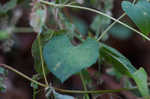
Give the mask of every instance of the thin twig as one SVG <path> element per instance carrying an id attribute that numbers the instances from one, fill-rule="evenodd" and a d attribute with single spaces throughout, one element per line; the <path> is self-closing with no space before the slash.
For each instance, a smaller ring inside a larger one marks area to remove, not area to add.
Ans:
<path id="1" fill-rule="evenodd" d="M 81 70 L 80 75 L 80 77 L 83 85 L 84 91 L 87 91 L 87 89 L 85 81 Z M 90 99 L 88 94 L 85 94 L 86 99 Z"/>
<path id="2" fill-rule="evenodd" d="M 110 27 L 107 27 L 97 40 L 98 41 L 99 41 L 106 35 L 104 34 L 108 34 L 106 33 L 118 22 L 116 21 L 115 21 L 110 25 L 108 26 Z M 124 13 L 117 19 L 118 21 L 122 18 L 127 14 L 125 13 Z M 136 0 L 135 0 L 131 3 L 135 4 Z"/>
<path id="3" fill-rule="evenodd" d="M 87 93 L 96 94 L 100 94 L 109 93 L 113 93 L 123 91 L 130 91 L 138 89 L 137 86 L 136 87 L 130 88 L 124 88 L 109 90 L 101 90 L 89 91 L 75 90 L 69 90 L 57 88 L 53 88 L 57 91 L 63 93 L 68 93 L 83 94 L 89 94 Z M 46 85 L 39 82 L 35 80 L 34 80 L 26 75 L 13 68 L 12 67 L 5 64 L 0 64 L 0 66 L 12 71 L 16 73 L 26 79 L 34 83 L 35 83 L 40 86 L 46 88 L 50 87 Z M 150 83 L 147 84 L 150 85 Z"/>
<path id="4" fill-rule="evenodd" d="M 46 76 L 44 65 L 44 62 L 42 54 L 42 49 L 41 45 L 40 34 L 38 37 L 38 42 L 40 54 L 41 62 L 43 74 L 45 81 L 45 82 L 48 87 L 48 82 Z"/>
<path id="5" fill-rule="evenodd" d="M 98 14 L 102 15 L 111 19 L 119 23 L 124 26 L 137 33 L 149 41 L 150 41 L 150 38 L 145 35 L 137 30 L 122 22 L 104 13 L 94 9 L 80 6 L 72 5 L 65 4 L 67 5 L 61 4 L 57 4 L 50 2 L 42 0 L 40 0 L 41 3 L 56 7 L 61 7 L 59 8 L 63 7 L 76 8 L 86 10 L 97 13 Z"/>
<path id="6" fill-rule="evenodd" d="M 47 87 L 47 85 L 41 83 L 31 78 L 24 74 L 13 68 L 12 67 L 5 64 L 0 64 L 0 66 L 1 66 L 14 72 L 23 77 L 32 82 L 37 84 L 38 85 L 42 87 Z"/>
<path id="7" fill-rule="evenodd" d="M 110 27 L 107 27 L 97 40 L 98 41 L 100 41 L 105 35 L 117 22 L 118 21 L 114 21 L 111 25 L 108 26 Z M 123 13 L 117 20 L 119 20 L 125 16 L 127 14 Z"/>

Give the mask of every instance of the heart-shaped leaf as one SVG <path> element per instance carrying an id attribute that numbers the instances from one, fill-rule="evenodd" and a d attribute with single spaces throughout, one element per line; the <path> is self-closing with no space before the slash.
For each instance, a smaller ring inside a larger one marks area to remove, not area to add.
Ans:
<path id="1" fill-rule="evenodd" d="M 135 5 L 127 1 L 125 1 L 122 3 L 122 7 L 123 9 L 127 14 L 133 21 L 144 34 L 147 35 L 150 33 L 150 9 L 149 11 L 150 7 L 150 3 L 146 0 L 138 0 L 140 1 L 136 4 Z"/>
<path id="2" fill-rule="evenodd" d="M 99 56 L 99 44 L 96 40 L 90 39 L 90 38 L 85 41 L 81 44 L 77 46 L 73 46 L 67 36 L 63 35 L 59 36 L 56 36 L 51 39 L 45 46 L 43 50 L 43 53 L 45 61 L 50 71 L 58 78 L 63 82 L 72 75 L 76 73 L 81 71 L 81 70 L 90 66 L 95 63 L 97 59 Z"/>
<path id="3" fill-rule="evenodd" d="M 48 30 L 44 32 L 39 35 L 40 37 L 40 46 L 39 43 L 38 39 L 35 39 L 35 40 L 32 45 L 32 55 L 34 59 L 34 68 L 37 73 L 41 75 L 43 75 L 42 65 L 41 60 L 40 54 L 40 50 L 39 45 L 40 47 L 41 45 L 42 51 L 44 46 L 53 36 L 63 34 L 67 32 L 64 30 L 54 31 L 50 29 L 48 29 Z M 48 74 L 49 72 L 48 68 L 46 67 L 45 69 L 45 73 Z M 44 65 L 46 65 L 45 62 Z"/>

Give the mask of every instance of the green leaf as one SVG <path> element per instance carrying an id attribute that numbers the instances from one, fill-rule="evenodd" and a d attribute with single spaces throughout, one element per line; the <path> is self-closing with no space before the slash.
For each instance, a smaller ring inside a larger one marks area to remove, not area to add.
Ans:
<path id="1" fill-rule="evenodd" d="M 144 99 L 150 99 L 148 98 L 147 98 L 149 94 L 147 81 L 147 77 L 146 73 L 143 68 L 138 69 L 140 70 L 136 70 L 136 68 L 131 64 L 129 60 L 116 50 L 115 49 L 108 46 L 102 43 L 100 45 L 100 53 L 101 57 L 103 57 L 107 62 L 112 64 L 116 70 L 123 74 L 129 75 L 128 76 L 133 78 L 138 86 L 139 90 L 144 97 L 147 97 Z"/>
<path id="2" fill-rule="evenodd" d="M 43 52 L 44 58 L 49 70 L 58 78 L 63 82 L 72 75 L 76 73 L 81 71 L 81 70 L 90 66 L 95 63 L 99 55 L 98 53 L 99 51 L 99 43 L 95 40 L 89 38 L 84 42 L 81 44 L 77 46 L 73 46 L 70 41 L 66 35 L 60 35 L 62 36 L 57 36 L 52 38 L 45 46 L 43 50 Z"/>
<path id="3" fill-rule="evenodd" d="M 117 71 L 118 69 L 118 71 L 131 77 L 132 75 L 136 70 L 136 69 L 130 62 L 130 61 L 119 52 L 113 48 L 110 47 L 102 43 L 100 45 L 100 53 L 101 57 L 103 57 L 106 61 L 114 66 Z"/>
<path id="4" fill-rule="evenodd" d="M 150 99 L 149 95 L 149 92 L 147 80 L 147 75 L 144 69 L 142 68 L 141 68 L 134 73 L 133 74 L 132 78 L 134 79 L 138 87 L 140 92 L 141 92 L 142 96 L 146 97 L 145 98 L 145 99 Z M 148 98 L 148 97 L 149 97 L 149 98 Z"/>
<path id="5" fill-rule="evenodd" d="M 32 79 L 37 81 L 42 78 L 40 76 L 40 75 L 36 74 L 32 76 Z M 38 84 L 37 84 L 33 82 L 31 82 L 30 85 L 34 90 L 38 89 Z"/>
<path id="6" fill-rule="evenodd" d="M 75 26 L 76 30 L 80 33 L 82 34 L 80 35 L 87 35 L 88 31 L 88 26 L 85 22 L 85 21 L 78 17 L 74 17 L 76 16 L 72 17 L 72 22 Z"/>
<path id="7" fill-rule="evenodd" d="M 138 0 L 140 1 L 136 4 L 135 5 L 127 1 L 122 2 L 122 7 L 123 9 L 127 14 L 133 21 L 142 32 L 146 35 L 148 35 L 150 32 L 150 9 L 149 11 L 150 7 L 150 3 L 148 1 L 144 0 Z"/>
<path id="8" fill-rule="evenodd" d="M 1 67 L 0 68 L 0 92 L 6 92 L 6 86 L 4 82 L 5 81 L 5 77 L 6 77 L 8 73 L 7 74 L 7 70 Z"/>
<path id="9" fill-rule="evenodd" d="M 91 29 L 93 29 L 96 33 L 97 35 L 101 32 L 108 26 L 111 21 L 110 19 L 106 17 L 101 15 L 97 15 L 94 19 L 91 25 L 90 24 Z"/>
<path id="10" fill-rule="evenodd" d="M 119 24 L 117 24 L 111 28 L 109 32 L 109 34 L 110 34 L 114 37 L 118 39 L 125 40 L 132 36 L 132 31 L 125 27 Z"/>
<path id="11" fill-rule="evenodd" d="M 0 74 L 5 74 L 5 69 L 1 67 L 0 68 Z"/>
<path id="12" fill-rule="evenodd" d="M 90 74 L 89 74 L 88 70 L 82 70 L 82 74 L 84 78 L 84 81 L 86 85 L 90 84 L 92 81 Z"/>
<path id="13" fill-rule="evenodd" d="M 17 0 L 11 0 L 4 5 L 5 6 L 0 5 L 0 14 L 2 14 L 7 13 L 7 12 L 15 7 L 17 3 Z"/>
<path id="14" fill-rule="evenodd" d="M 42 66 L 40 55 L 40 52 L 38 40 L 37 38 L 32 45 L 32 55 L 34 59 L 34 67 L 37 73 L 39 73 L 39 74 L 43 75 Z M 53 31 L 49 30 L 50 31 L 41 34 L 40 36 L 41 42 L 41 44 L 42 50 L 44 46 L 46 42 L 47 42 L 51 39 Z M 46 68 L 46 74 L 50 72 L 49 71 L 46 66 L 45 70 Z"/>
<path id="15" fill-rule="evenodd" d="M 0 92 L 5 92 L 6 90 L 6 85 L 4 83 L 4 78 L 2 77 L 0 77 Z"/>

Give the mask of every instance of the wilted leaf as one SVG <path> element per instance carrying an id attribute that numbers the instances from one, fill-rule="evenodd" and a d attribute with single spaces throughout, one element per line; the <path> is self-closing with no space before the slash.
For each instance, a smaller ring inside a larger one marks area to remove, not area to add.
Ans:
<path id="1" fill-rule="evenodd" d="M 45 6 L 44 7 L 43 9 L 38 8 L 40 9 L 37 9 L 31 13 L 30 20 L 30 24 L 33 28 L 35 32 L 41 33 L 42 31 L 42 27 L 44 26 L 46 19 L 47 14 L 47 10 Z"/>
<path id="2" fill-rule="evenodd" d="M 139 0 L 137 4 L 135 4 L 135 5 L 127 1 L 125 1 L 122 3 L 122 7 L 123 9 L 127 14 L 133 21 L 142 32 L 146 35 L 148 35 L 150 32 L 150 9 L 149 11 L 150 7 L 150 3 L 146 0 Z"/>
<path id="3" fill-rule="evenodd" d="M 50 71 L 58 78 L 63 82 L 72 75 L 76 73 L 81 71 L 81 70 L 90 66 L 96 62 L 99 55 L 98 53 L 99 51 L 99 44 L 96 40 L 90 39 L 90 38 L 86 40 L 86 41 L 81 44 L 77 46 L 73 46 L 70 41 L 66 35 L 60 35 L 62 36 L 57 36 L 52 38 L 45 46 L 43 52 L 44 58 L 47 65 Z"/>

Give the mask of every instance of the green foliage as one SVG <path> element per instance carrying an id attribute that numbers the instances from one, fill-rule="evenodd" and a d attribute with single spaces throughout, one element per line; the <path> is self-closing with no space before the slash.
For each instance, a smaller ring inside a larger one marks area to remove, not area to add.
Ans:
<path id="1" fill-rule="evenodd" d="M 75 17 L 72 17 L 72 22 L 75 26 L 75 28 L 77 31 L 78 32 L 82 35 L 85 35 L 83 36 L 87 35 L 88 31 L 88 27 L 86 23 L 85 24 L 85 20 L 84 22 L 81 18 L 77 17 L 73 16 Z"/>
<path id="2" fill-rule="evenodd" d="M 0 40 L 3 40 L 9 38 L 10 35 L 7 30 L 0 30 Z"/>
<path id="3" fill-rule="evenodd" d="M 5 69 L 0 67 L 0 74 L 5 74 Z"/>
<path id="4" fill-rule="evenodd" d="M 111 21 L 109 18 L 99 15 L 97 15 L 94 19 L 91 25 L 90 24 L 91 29 L 93 29 L 96 33 L 98 36 L 99 32 L 101 32 L 108 26 Z"/>
<path id="5" fill-rule="evenodd" d="M 110 47 L 102 43 L 100 45 L 100 53 L 101 57 L 102 57 L 109 63 L 113 65 L 116 69 L 117 70 L 120 72 L 129 76 L 131 76 L 131 74 L 133 74 L 136 70 L 134 66 L 130 63 L 130 61 L 119 52 L 113 48 Z"/>
<path id="6" fill-rule="evenodd" d="M 89 73 L 86 69 L 85 69 L 81 71 L 84 78 L 84 81 L 86 85 L 90 84 L 92 81 L 92 80 Z"/>
<path id="7" fill-rule="evenodd" d="M 117 24 L 111 28 L 109 32 L 109 34 L 118 39 L 125 40 L 129 38 L 130 36 L 131 38 L 132 32 L 132 31 L 125 27 L 119 24 Z"/>
<path id="8" fill-rule="evenodd" d="M 144 69 L 142 68 L 141 68 L 134 73 L 133 74 L 133 78 L 135 81 L 139 89 L 139 90 L 143 97 L 145 97 L 145 99 L 149 99 L 150 98 L 149 95 L 149 91 L 147 81 L 147 75 Z"/>
<path id="9" fill-rule="evenodd" d="M 4 84 L 5 78 L 7 75 L 7 71 L 3 68 L 0 67 L 0 92 L 5 92 L 6 90 L 6 85 Z"/>
<path id="10" fill-rule="evenodd" d="M 111 19 L 101 15 L 99 15 L 95 16 L 95 18 L 93 20 L 91 25 L 90 26 L 91 29 L 95 31 L 96 35 L 99 36 L 99 34 L 103 32 L 107 26 L 111 23 Z M 95 7 L 100 10 L 101 10 L 111 16 L 111 11 L 113 7 L 113 0 L 103 0 L 105 1 L 99 0 L 92 0 L 94 1 L 91 0 L 91 2 L 93 2 L 95 6 L 93 7 Z M 99 4 L 103 3 L 105 5 L 102 6 Z"/>
<path id="11" fill-rule="evenodd" d="M 138 69 L 140 70 L 136 70 L 136 69 L 130 62 L 130 61 L 116 50 L 106 45 L 101 43 L 100 52 L 101 57 L 102 57 L 109 63 L 113 65 L 116 70 L 123 74 L 129 75 L 128 76 L 133 78 L 137 84 L 140 92 L 141 92 L 142 95 L 147 97 L 149 94 L 147 81 L 147 77 L 146 73 L 143 68 Z"/>
<path id="12" fill-rule="evenodd" d="M 34 67 L 37 73 L 41 74 L 42 75 L 43 75 L 42 70 L 42 65 L 40 55 L 40 51 L 39 46 L 38 39 L 36 39 L 33 44 L 32 47 L 32 55 L 34 58 Z M 40 40 L 41 44 L 42 50 L 45 44 L 46 43 L 52 38 L 53 32 L 54 31 L 49 30 L 46 32 L 41 34 L 40 36 L 41 42 Z M 46 69 L 45 68 L 46 71 L 46 75 L 49 71 L 47 68 L 47 66 Z"/>
<path id="13" fill-rule="evenodd" d="M 4 5 L 2 6 L 0 3 L 0 14 L 4 14 L 7 13 L 7 12 L 15 7 L 17 3 L 17 0 L 11 0 Z"/>
<path id="14" fill-rule="evenodd" d="M 150 3 L 148 1 L 144 0 L 139 0 L 137 4 L 134 4 L 136 5 L 129 3 L 131 2 L 126 1 L 125 0 L 122 4 L 123 11 L 124 10 L 127 14 L 133 21 L 144 34 L 147 35 L 150 33 L 150 26 L 149 28 L 150 24 L 150 9 L 149 11 L 150 7 Z"/>
<path id="15" fill-rule="evenodd" d="M 63 35 L 59 36 L 57 36 L 51 39 L 45 46 L 43 50 L 43 55 L 47 65 L 48 65 L 49 70 L 58 78 L 63 82 L 73 74 L 74 74 L 81 71 L 81 70 L 90 66 L 95 63 L 99 55 L 98 54 L 99 46 L 98 42 L 94 40 L 89 38 L 84 42 L 81 44 L 77 46 L 73 46 L 69 40 L 67 36 Z"/>

